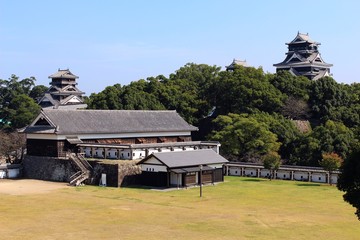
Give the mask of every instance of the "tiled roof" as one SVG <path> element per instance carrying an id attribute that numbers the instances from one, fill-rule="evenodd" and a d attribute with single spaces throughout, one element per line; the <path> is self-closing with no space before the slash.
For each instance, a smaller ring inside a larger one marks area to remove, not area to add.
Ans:
<path id="1" fill-rule="evenodd" d="M 189 124 L 175 111 L 127 110 L 58 110 L 44 109 L 37 118 L 42 117 L 50 121 L 54 131 L 58 134 L 97 134 L 106 133 L 104 134 L 151 132 L 161 132 L 184 131 L 195 131 L 199 129 Z M 37 126 L 31 126 L 37 122 L 35 120 L 33 124 L 26 128 L 25 132 L 36 132 Z"/>
<path id="2" fill-rule="evenodd" d="M 75 79 L 79 77 L 75 75 L 70 72 L 69 69 L 62 70 L 60 69 L 59 68 L 58 72 L 55 73 L 49 76 L 49 78 L 60 78 Z"/>
<path id="3" fill-rule="evenodd" d="M 183 151 L 175 152 L 162 152 L 154 153 L 150 155 L 146 158 L 140 161 L 138 164 L 146 163 L 147 160 L 153 156 L 163 163 L 165 165 L 170 168 L 174 168 L 194 166 L 213 164 L 218 164 L 227 163 L 228 161 L 220 155 L 214 151 L 210 149 L 204 150 Z"/>
<path id="4" fill-rule="evenodd" d="M 314 41 L 310 38 L 308 34 L 303 34 L 298 32 L 297 36 L 289 43 L 286 44 L 290 44 L 297 43 L 307 42 L 313 44 L 317 44 L 319 45 L 320 43 Z"/>

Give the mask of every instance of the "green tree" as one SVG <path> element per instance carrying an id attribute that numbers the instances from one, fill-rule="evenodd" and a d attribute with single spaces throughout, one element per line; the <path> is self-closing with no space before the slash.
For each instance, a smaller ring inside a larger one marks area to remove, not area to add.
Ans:
<path id="1" fill-rule="evenodd" d="M 280 71 L 272 75 L 268 75 L 270 83 L 273 85 L 284 94 L 286 94 L 288 97 L 292 97 L 297 99 L 301 99 L 307 101 L 309 98 L 309 88 L 311 84 L 311 80 L 305 77 L 301 76 L 295 76 L 288 71 Z"/>
<path id="2" fill-rule="evenodd" d="M 334 153 L 323 153 L 322 155 L 322 159 L 320 160 L 319 165 L 329 172 L 329 184 L 332 185 L 331 174 L 332 176 L 333 171 L 338 170 L 340 167 L 343 161 L 343 160 L 338 154 Z"/>
<path id="3" fill-rule="evenodd" d="M 122 88 L 120 84 L 114 84 L 116 85 L 107 87 L 101 92 L 97 94 L 93 93 L 90 96 L 86 101 L 87 104 L 89 109 L 105 109 L 105 110 L 109 109 L 113 110 L 122 109 L 121 101 L 120 100 L 120 96 L 122 92 Z"/>
<path id="4" fill-rule="evenodd" d="M 353 132 L 342 123 L 340 122 L 335 122 L 330 120 L 325 123 L 325 125 L 316 127 L 311 134 L 315 138 L 319 140 L 320 144 L 320 151 L 323 153 L 330 152 L 334 152 L 338 154 L 343 158 L 346 158 L 352 147 L 357 141 L 354 136 Z"/>
<path id="5" fill-rule="evenodd" d="M 15 129 L 24 127 L 32 122 L 39 113 L 41 108 L 40 107 L 37 103 L 35 103 L 33 99 L 28 96 L 24 94 L 20 94 L 13 98 L 7 107 L 3 110 L 5 118 L 6 120 L 7 118 L 10 123 L 11 121 L 11 129 Z"/>
<path id="6" fill-rule="evenodd" d="M 255 109 L 266 112 L 278 112 L 281 108 L 283 104 L 283 100 L 286 96 L 283 94 L 271 84 L 261 68 L 256 69 L 251 67 L 245 67 L 239 66 L 232 72 L 220 72 L 219 77 L 216 82 L 216 105 L 215 105 L 219 114 L 225 115 L 229 113 L 252 113 Z"/>
<path id="7" fill-rule="evenodd" d="M 217 126 L 217 130 L 213 131 L 210 139 L 218 141 L 222 144 L 222 152 L 231 159 L 237 161 L 237 160 L 259 162 L 261 157 L 266 154 L 273 151 L 278 151 L 281 144 L 278 142 L 275 134 L 268 130 L 267 126 L 263 123 L 259 122 L 253 117 L 246 114 L 240 115 L 231 113 L 225 116 L 223 115 L 218 116 L 214 121 Z"/>
<path id="8" fill-rule="evenodd" d="M 281 159 L 280 155 L 276 152 L 270 152 L 265 155 L 264 155 L 262 159 L 263 161 L 264 168 L 269 170 L 270 172 L 269 180 L 270 178 L 270 180 L 274 178 L 275 176 L 275 171 L 278 170 L 281 164 Z"/>
<path id="9" fill-rule="evenodd" d="M 47 91 L 48 87 L 47 87 L 43 85 L 38 85 L 34 86 L 31 90 L 29 94 L 29 96 L 37 102 L 43 97 L 45 92 Z"/>
<path id="10" fill-rule="evenodd" d="M 20 80 L 16 75 L 12 75 L 8 80 L 0 80 L 0 129 L 13 129 L 23 127 L 31 121 L 34 115 L 38 113 L 39 108 L 35 102 L 28 96 L 35 84 L 36 79 L 33 77 L 27 78 Z"/>
<path id="11" fill-rule="evenodd" d="M 348 158 L 346 158 L 341 168 L 341 172 L 338 180 L 337 187 L 340 190 L 346 192 L 343 196 L 345 201 L 352 205 L 352 206 L 356 208 L 356 212 L 355 213 L 360 221 L 360 147 L 358 146 L 352 153 Z"/>
<path id="12" fill-rule="evenodd" d="M 140 80 L 135 82 L 132 82 L 128 85 L 123 87 L 120 97 L 121 102 L 123 106 L 123 109 L 134 110 L 160 110 L 165 109 L 163 105 L 159 100 L 156 94 L 156 88 L 153 81 Z"/>
<path id="13" fill-rule="evenodd" d="M 350 96 L 348 93 L 346 86 L 342 84 L 338 84 L 333 78 L 329 77 L 325 77 L 316 81 L 312 81 L 310 88 L 310 103 L 313 113 L 313 117 L 314 117 L 322 122 L 326 122 L 328 120 L 334 120 L 334 116 L 337 112 L 337 108 L 343 106 L 349 106 L 350 100 Z"/>

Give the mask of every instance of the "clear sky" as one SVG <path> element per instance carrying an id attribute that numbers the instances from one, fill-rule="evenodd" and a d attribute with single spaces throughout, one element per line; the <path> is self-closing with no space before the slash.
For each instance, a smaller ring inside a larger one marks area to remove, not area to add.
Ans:
<path id="1" fill-rule="evenodd" d="M 33 76 L 38 80 L 35 84 L 49 86 L 48 76 L 60 69 L 69 69 L 78 77 L 78 87 L 88 95 L 102 91 L 105 87 L 119 83 L 124 86 L 130 82 L 161 74 L 167 76 L 189 62 L 225 67 L 230 64 L 234 58 L 247 61 L 248 65 L 256 67 L 262 66 L 266 72 L 275 72 L 274 64 L 284 60 L 287 49 L 286 43 L 294 39 L 298 31 L 302 33 L 308 33 L 313 40 L 321 43 L 320 52 L 325 62 L 334 64 L 331 70 L 336 81 L 344 83 L 360 82 L 359 71 L 360 65 L 359 51 L 360 28 L 360 0 L 304 0 L 300 1 L 282 0 L 120 0 L 63 0 L 59 1 L 43 0 L 0 0 L 0 79 L 8 79 L 12 73 L 22 78 Z"/>

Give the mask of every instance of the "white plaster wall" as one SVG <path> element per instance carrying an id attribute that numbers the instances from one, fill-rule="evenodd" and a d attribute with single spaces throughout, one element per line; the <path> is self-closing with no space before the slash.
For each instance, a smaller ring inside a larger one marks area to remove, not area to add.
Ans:
<path id="1" fill-rule="evenodd" d="M 145 150 L 137 149 L 133 151 L 133 159 L 142 159 L 144 158 L 146 153 Z"/>
<path id="2" fill-rule="evenodd" d="M 19 177 L 20 173 L 20 170 L 18 169 L 8 169 L 8 178 L 15 178 Z"/>
<path id="3" fill-rule="evenodd" d="M 245 168 L 245 176 L 251 176 L 256 177 L 257 175 L 257 169 L 251 168 Z"/>
<path id="4" fill-rule="evenodd" d="M 115 149 L 108 149 L 107 152 L 107 158 L 112 159 L 116 159 L 117 157 L 117 150 Z"/>
<path id="5" fill-rule="evenodd" d="M 277 178 L 280 179 L 290 179 L 291 177 L 291 172 L 289 171 L 278 170 L 277 173 Z"/>
<path id="6" fill-rule="evenodd" d="M 313 182 L 325 183 L 327 182 L 327 178 L 326 173 L 312 173 L 311 180 Z"/>
<path id="7" fill-rule="evenodd" d="M 294 174 L 294 180 L 303 181 L 307 181 L 308 179 L 308 173 L 306 172 L 301 172 L 295 171 Z"/>
<path id="8" fill-rule="evenodd" d="M 125 151 L 120 152 L 120 159 L 130 160 L 132 158 L 131 153 L 131 151 L 127 149 L 123 150 Z"/>
<path id="9" fill-rule="evenodd" d="M 260 173 L 260 177 L 268 178 L 270 175 L 270 170 L 266 169 L 261 169 Z"/>
<path id="10" fill-rule="evenodd" d="M 0 170 L 0 179 L 6 178 L 6 171 L 4 170 Z"/>
<path id="11" fill-rule="evenodd" d="M 141 165 L 141 169 L 142 171 L 153 172 L 167 172 L 167 168 L 165 166 L 159 165 L 142 164 Z"/>
<path id="12" fill-rule="evenodd" d="M 178 174 L 171 172 L 170 175 L 170 184 L 174 186 L 181 186 L 182 184 L 182 174 Z"/>
<path id="13" fill-rule="evenodd" d="M 338 176 L 338 174 L 331 174 L 331 183 L 333 184 L 337 184 Z"/>
<path id="14" fill-rule="evenodd" d="M 229 167 L 229 175 L 232 176 L 240 176 L 241 174 L 241 168 L 239 167 Z"/>
<path id="15" fill-rule="evenodd" d="M 98 148 L 100 149 L 96 149 L 95 148 L 93 157 L 98 158 L 104 158 L 104 149 L 102 148 Z"/>

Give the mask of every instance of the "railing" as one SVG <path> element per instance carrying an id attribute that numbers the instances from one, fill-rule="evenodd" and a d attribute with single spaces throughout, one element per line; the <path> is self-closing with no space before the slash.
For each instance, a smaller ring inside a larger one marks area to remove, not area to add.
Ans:
<path id="1" fill-rule="evenodd" d="M 92 166 L 88 163 L 84 157 L 79 154 L 71 153 L 69 155 L 69 159 L 73 161 L 75 164 L 80 170 L 71 176 L 69 184 L 73 186 L 77 186 L 79 185 L 86 180 L 90 178 L 92 170 Z"/>

